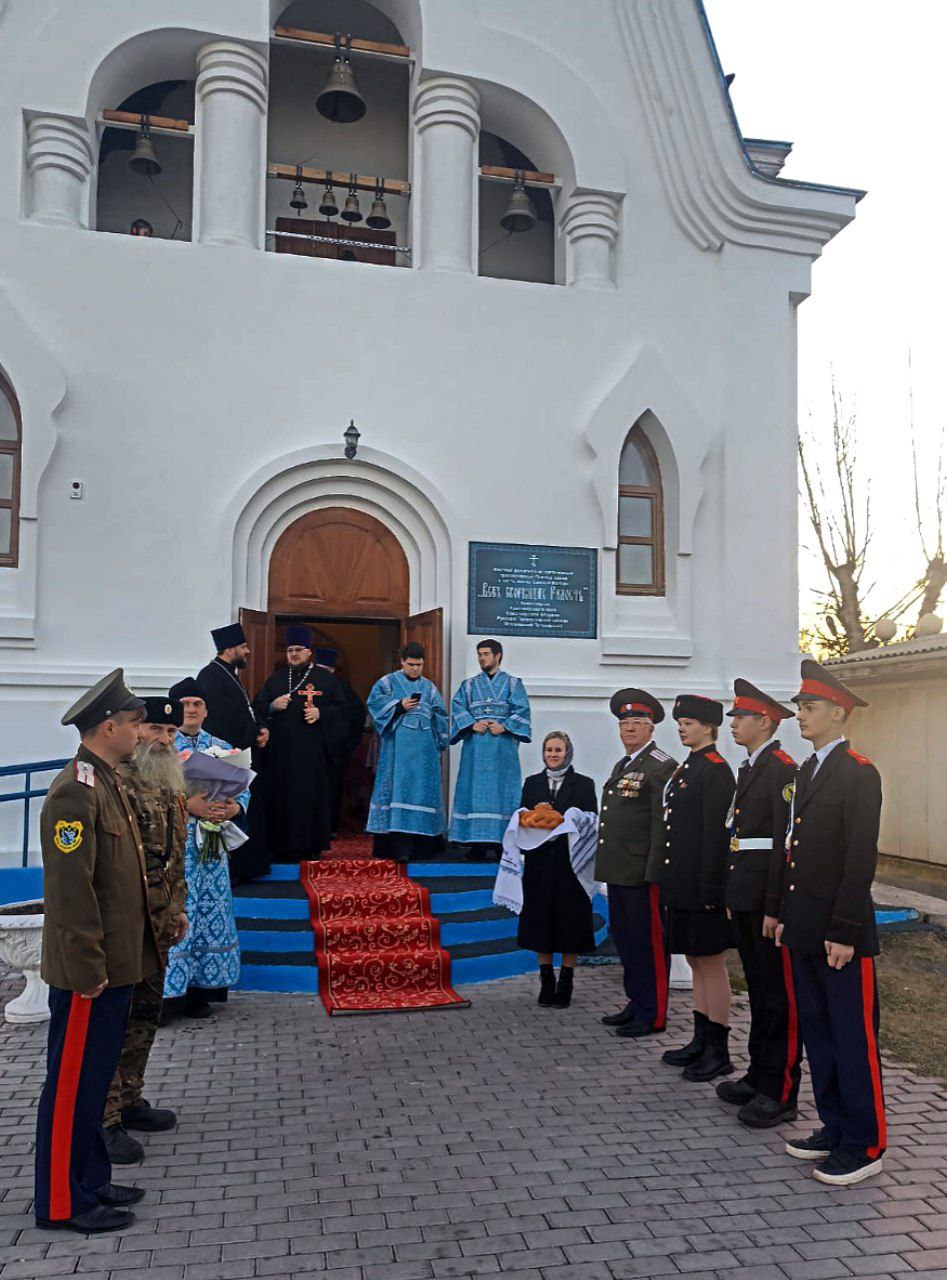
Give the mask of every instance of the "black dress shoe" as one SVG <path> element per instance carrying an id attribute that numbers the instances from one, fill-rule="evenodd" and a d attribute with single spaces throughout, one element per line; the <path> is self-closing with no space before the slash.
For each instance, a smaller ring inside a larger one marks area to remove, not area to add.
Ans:
<path id="1" fill-rule="evenodd" d="M 110 1162 L 114 1165 L 124 1166 L 133 1165 L 141 1163 L 144 1157 L 144 1149 L 141 1143 L 131 1137 L 121 1124 L 104 1129 L 104 1140 Z"/>
<path id="2" fill-rule="evenodd" d="M 747 1075 L 737 1080 L 720 1082 L 716 1088 L 717 1096 L 724 1102 L 741 1107 L 750 1102 L 757 1096 L 757 1090 L 750 1084 Z"/>
<path id="3" fill-rule="evenodd" d="M 114 1208 L 127 1208 L 141 1200 L 145 1194 L 145 1189 L 133 1186 L 126 1186 L 110 1183 L 96 1191 L 100 1204 L 106 1206 Z"/>
<path id="4" fill-rule="evenodd" d="M 758 1095 L 741 1107 L 738 1113 L 738 1119 L 746 1126 L 757 1129 L 766 1129 L 787 1121 L 794 1121 L 797 1117 L 797 1108 L 795 1103 L 781 1103 L 764 1095 Z"/>
<path id="5" fill-rule="evenodd" d="M 615 1035 L 624 1038 L 637 1038 L 666 1032 L 666 1025 L 655 1026 L 653 1020 L 646 1015 L 638 1014 L 630 1023 L 616 1027 Z"/>
<path id="6" fill-rule="evenodd" d="M 169 1109 L 154 1108 L 147 1100 L 141 1099 L 137 1103 L 124 1108 L 121 1113 L 123 1126 L 127 1129 L 149 1132 L 161 1132 L 173 1129 L 177 1121 L 176 1113 Z"/>
<path id="7" fill-rule="evenodd" d="M 635 1016 L 635 1009 L 629 1002 L 620 1012 L 602 1016 L 601 1021 L 603 1025 L 611 1027 L 621 1027 L 631 1023 Z"/>
<path id="8" fill-rule="evenodd" d="M 202 1002 L 186 1005 L 182 1012 L 184 1017 L 196 1019 L 204 1019 L 213 1016 L 213 1010 L 208 1002 L 202 1000 Z M 406 861 L 406 859 L 397 858 L 396 861 Z"/>
<path id="9" fill-rule="evenodd" d="M 67 1219 L 50 1220 L 36 1217 L 36 1226 L 41 1229 L 56 1229 L 69 1230 L 86 1235 L 103 1232 L 121 1230 L 129 1226 L 134 1220 L 134 1213 L 103 1205 L 99 1205 Z"/>

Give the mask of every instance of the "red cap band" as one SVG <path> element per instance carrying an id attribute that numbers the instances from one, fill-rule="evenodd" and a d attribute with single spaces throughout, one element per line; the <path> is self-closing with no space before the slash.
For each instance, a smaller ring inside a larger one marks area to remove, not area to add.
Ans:
<path id="1" fill-rule="evenodd" d="M 855 704 L 851 697 L 841 689 L 809 679 L 804 679 L 798 697 L 811 697 L 829 701 L 850 713 L 854 708 Z"/>
<path id="2" fill-rule="evenodd" d="M 742 696 L 737 696 L 734 700 L 734 710 L 747 712 L 765 716 L 771 719 L 775 720 L 780 718 L 779 713 L 773 705 Z"/>
<path id="3" fill-rule="evenodd" d="M 621 706 L 619 710 L 619 714 L 624 714 L 631 712 L 653 718 L 654 714 L 654 709 L 645 704 L 629 703 Z"/>

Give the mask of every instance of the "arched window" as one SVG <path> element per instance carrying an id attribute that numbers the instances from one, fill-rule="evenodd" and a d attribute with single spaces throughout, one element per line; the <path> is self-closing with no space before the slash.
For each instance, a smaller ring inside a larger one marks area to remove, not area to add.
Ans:
<path id="1" fill-rule="evenodd" d="M 662 487 L 657 459 L 653 447 L 640 426 L 636 425 L 630 431 L 623 447 L 619 463 L 618 542 L 616 566 L 616 587 L 619 594 L 663 595 L 665 587 Z"/>
<path id="2" fill-rule="evenodd" d="M 18 403 L 12 389 L 0 374 L 0 566 L 7 567 L 17 566 L 19 497 L 21 452 L 21 423 Z"/>

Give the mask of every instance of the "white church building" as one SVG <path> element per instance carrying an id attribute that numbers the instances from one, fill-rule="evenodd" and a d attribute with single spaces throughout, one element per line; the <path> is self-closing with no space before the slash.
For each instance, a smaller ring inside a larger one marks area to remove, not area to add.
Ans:
<path id="1" fill-rule="evenodd" d="M 780 178 L 789 143 L 743 138 L 699 0 L 128 0 L 6 0 L 0 21 L 0 765 L 71 754 L 75 739 L 58 718 L 80 690 L 119 664 L 137 692 L 159 692 L 212 657 L 209 628 L 242 617 L 254 647 L 251 686 L 272 670 L 285 621 L 309 620 L 360 692 L 391 665 L 403 636 L 422 639 L 445 697 L 475 668 L 474 642 L 495 635 L 532 698 L 535 738 L 521 758 L 530 772 L 540 765 L 535 736 L 559 726 L 574 735 L 577 768 L 601 778 L 617 754 L 607 697 L 624 684 L 642 685 L 669 702 L 681 690 L 725 697 L 736 673 L 785 698 L 797 681 L 796 321 L 816 257 L 853 215 L 860 192 Z M 137 218 L 152 224 L 151 237 L 128 233 Z M 680 750 L 668 723 L 658 739 Z"/>

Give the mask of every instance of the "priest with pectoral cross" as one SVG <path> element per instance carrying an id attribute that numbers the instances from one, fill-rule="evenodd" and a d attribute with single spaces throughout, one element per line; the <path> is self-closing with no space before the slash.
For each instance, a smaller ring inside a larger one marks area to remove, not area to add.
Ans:
<path id="1" fill-rule="evenodd" d="M 316 858 L 330 845 L 331 798 L 329 782 L 330 760 L 338 750 L 338 740 L 346 734 L 345 705 L 336 678 L 313 662 L 313 633 L 308 626 L 289 625 L 285 628 L 287 667 L 278 669 L 264 684 L 252 703 L 259 722 L 267 724 L 270 730 L 263 781 L 266 800 L 267 834 L 272 861 L 293 862 Z"/>

